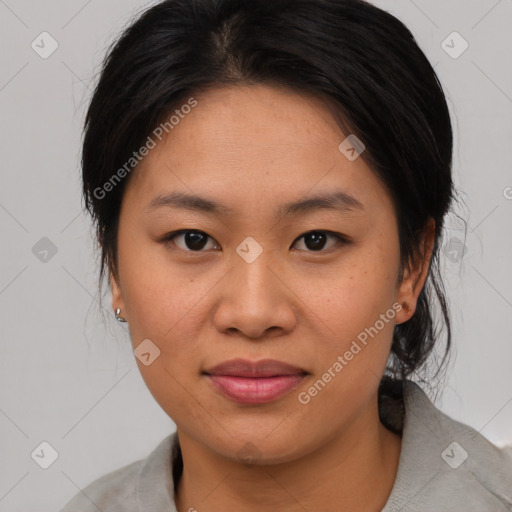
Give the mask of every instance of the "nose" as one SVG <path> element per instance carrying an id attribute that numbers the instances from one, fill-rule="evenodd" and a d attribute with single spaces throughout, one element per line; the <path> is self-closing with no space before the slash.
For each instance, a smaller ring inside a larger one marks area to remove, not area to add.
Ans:
<path id="1" fill-rule="evenodd" d="M 268 252 L 264 250 L 255 260 L 249 263 L 235 253 L 231 270 L 223 281 L 220 290 L 219 303 L 214 315 L 214 322 L 217 329 L 224 334 L 232 334 L 237 333 L 241 336 L 253 340 L 261 340 L 271 337 L 281 336 L 292 331 L 296 323 L 297 301 L 296 295 L 293 291 L 293 283 L 288 282 L 291 277 L 283 274 L 279 261 Z"/>

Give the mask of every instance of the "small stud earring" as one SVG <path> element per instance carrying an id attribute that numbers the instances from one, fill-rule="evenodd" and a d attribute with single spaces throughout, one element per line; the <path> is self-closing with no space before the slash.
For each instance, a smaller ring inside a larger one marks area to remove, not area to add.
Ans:
<path id="1" fill-rule="evenodd" d="M 119 309 L 118 307 L 115 312 L 115 318 L 120 322 L 126 322 L 126 319 L 124 318 L 120 315 L 121 311 L 120 307 Z"/>

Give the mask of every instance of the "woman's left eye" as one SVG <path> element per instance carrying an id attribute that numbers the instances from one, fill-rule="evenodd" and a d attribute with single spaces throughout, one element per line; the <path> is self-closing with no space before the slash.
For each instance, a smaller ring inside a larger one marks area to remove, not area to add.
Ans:
<path id="1" fill-rule="evenodd" d="M 204 232 L 197 230 L 180 230 L 167 234 L 162 241 L 167 244 L 171 242 L 179 248 L 187 252 L 204 252 L 203 250 L 207 244 L 208 238 L 215 243 L 213 248 L 219 249 L 220 247 L 216 241 Z M 304 239 L 304 244 L 307 248 L 307 252 L 328 252 L 332 249 L 349 243 L 349 239 L 341 234 L 328 231 L 319 231 L 318 230 L 308 232 L 297 238 L 293 245 L 295 245 L 299 240 Z M 326 243 L 329 238 L 333 239 L 334 243 L 325 250 Z"/>
<path id="2" fill-rule="evenodd" d="M 310 249 L 308 252 L 317 252 L 321 251 L 328 252 L 332 249 L 341 246 L 348 244 L 349 242 L 348 238 L 338 233 L 327 231 L 311 231 L 300 236 L 297 240 L 300 240 L 304 238 L 304 245 Z M 335 242 L 328 249 L 324 251 L 326 243 L 329 237 L 335 240 Z"/>

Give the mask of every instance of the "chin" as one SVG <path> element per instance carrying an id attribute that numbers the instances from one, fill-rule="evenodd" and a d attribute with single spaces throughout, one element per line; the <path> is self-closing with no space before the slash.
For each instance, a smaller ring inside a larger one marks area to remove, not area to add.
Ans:
<path id="1" fill-rule="evenodd" d="M 310 451 L 315 450 L 315 441 L 296 434 L 299 428 L 290 431 L 289 426 L 282 428 L 284 424 L 276 429 L 276 425 L 279 425 L 279 421 L 273 421 L 272 426 L 266 425 L 260 428 L 251 428 L 251 424 L 241 425 L 239 429 L 231 428 L 228 434 L 222 430 L 211 436 L 212 433 L 198 432 L 197 438 L 205 447 L 225 458 L 248 465 L 255 465 L 260 466 L 281 464 L 296 460 Z"/>

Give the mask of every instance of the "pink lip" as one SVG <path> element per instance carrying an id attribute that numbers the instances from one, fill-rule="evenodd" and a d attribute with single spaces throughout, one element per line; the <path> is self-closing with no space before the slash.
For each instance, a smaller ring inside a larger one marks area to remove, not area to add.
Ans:
<path id="1" fill-rule="evenodd" d="M 210 369 L 205 372 L 216 388 L 229 398 L 237 402 L 247 404 L 260 404 L 275 400 L 297 387 L 307 373 L 305 370 L 274 360 L 265 360 L 254 362 L 238 359 L 225 362 Z"/>

